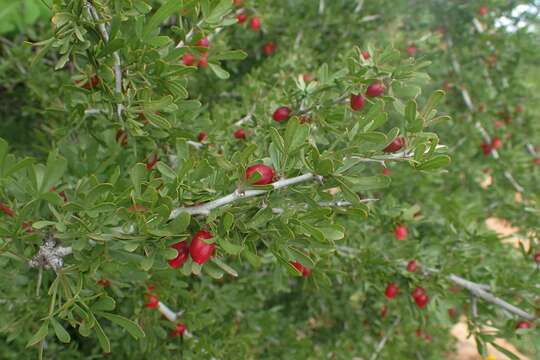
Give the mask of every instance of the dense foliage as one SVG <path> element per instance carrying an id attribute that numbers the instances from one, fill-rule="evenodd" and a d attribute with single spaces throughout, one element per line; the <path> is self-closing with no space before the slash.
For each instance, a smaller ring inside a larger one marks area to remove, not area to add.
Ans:
<path id="1" fill-rule="evenodd" d="M 482 356 L 489 356 L 487 345 L 502 336 L 532 358 L 539 355 L 538 331 L 540 245 L 539 240 L 540 126 L 534 117 L 538 100 L 538 5 L 531 1 L 403 1 L 99 0 L 23 1 L 21 7 L 6 5 L 0 40 L 0 268 L 0 358 L 13 359 L 34 357 L 57 359 L 125 358 L 246 359 L 439 359 L 449 357 L 455 347 L 448 328 L 464 318 Z M 486 218 L 505 218 L 517 227 L 521 246 L 514 248 L 485 226 Z"/>

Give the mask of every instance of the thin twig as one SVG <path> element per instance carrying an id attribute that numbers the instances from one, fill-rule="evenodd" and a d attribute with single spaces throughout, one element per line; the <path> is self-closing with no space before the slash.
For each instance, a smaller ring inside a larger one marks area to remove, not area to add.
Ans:
<path id="1" fill-rule="evenodd" d="M 223 197 L 201 205 L 189 207 L 180 207 L 173 210 L 168 219 L 173 219 L 180 215 L 182 212 L 186 212 L 192 215 L 209 215 L 211 210 L 221 207 L 239 200 L 260 195 L 265 194 L 271 191 L 283 188 L 300 183 L 315 180 L 322 181 L 321 177 L 311 173 L 307 173 L 293 178 L 279 180 L 271 184 L 273 189 L 267 190 L 250 190 L 242 191 L 236 190 L 232 193 Z"/>
<path id="2" fill-rule="evenodd" d="M 375 350 L 370 359 L 371 360 L 376 360 L 384 347 L 386 343 L 392 334 L 395 328 L 399 323 L 400 321 L 400 317 L 397 317 L 394 321 L 390 326 L 385 335 L 378 344 Z"/>

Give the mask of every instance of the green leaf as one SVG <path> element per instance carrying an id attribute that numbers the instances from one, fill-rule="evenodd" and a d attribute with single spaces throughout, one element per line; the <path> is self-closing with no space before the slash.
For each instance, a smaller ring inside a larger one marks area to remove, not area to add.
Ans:
<path id="1" fill-rule="evenodd" d="M 44 322 L 38 330 L 30 339 L 26 345 L 26 347 L 29 347 L 34 345 L 41 341 L 48 335 L 48 330 L 49 322 L 50 321 L 46 320 Z"/>
<path id="2" fill-rule="evenodd" d="M 347 178 L 351 184 L 351 190 L 355 191 L 355 192 L 371 190 L 380 189 L 389 186 L 391 181 L 389 177 L 385 176 L 371 176 L 369 177 L 365 177 L 353 178 L 349 177 Z"/>
<path id="3" fill-rule="evenodd" d="M 135 193 L 139 197 L 141 193 L 141 186 L 142 182 L 146 180 L 148 175 L 148 171 L 145 164 L 140 163 L 136 163 L 132 168 L 130 172 L 130 175 L 132 183 L 134 187 Z"/>
<path id="4" fill-rule="evenodd" d="M 237 271 L 228 265 L 224 263 L 221 259 L 217 258 L 212 258 L 212 262 L 215 264 L 225 272 L 234 277 L 237 277 L 238 275 Z"/>
<path id="5" fill-rule="evenodd" d="M 56 319 L 52 318 L 50 320 L 53 326 L 56 336 L 61 342 L 65 343 L 69 343 L 71 339 L 70 335 L 69 334 L 64 328 Z"/>
<path id="6" fill-rule="evenodd" d="M 0 177 L 2 176 L 3 172 L 4 164 L 6 156 L 7 156 L 8 144 L 4 139 L 0 138 Z"/>
<path id="7" fill-rule="evenodd" d="M 261 258 L 252 252 L 247 250 L 243 250 L 242 254 L 250 263 L 254 268 L 259 268 L 261 265 Z"/>
<path id="8" fill-rule="evenodd" d="M 230 76 L 230 74 L 219 65 L 218 64 L 210 63 L 209 62 L 209 66 L 211 70 L 215 73 L 218 78 L 223 79 L 228 79 Z"/>
<path id="9" fill-rule="evenodd" d="M 519 357 L 507 349 L 501 346 L 494 342 L 489 343 L 499 351 L 510 358 L 512 360 L 520 360 L 520 357 Z"/>
<path id="10" fill-rule="evenodd" d="M 215 60 L 242 60 L 246 58 L 247 57 L 247 53 L 241 50 L 228 50 L 230 51 L 226 51 L 215 54 L 212 55 L 212 59 Z"/>
<path id="11" fill-rule="evenodd" d="M 57 223 L 53 221 L 49 221 L 43 220 L 44 221 L 39 221 L 32 223 L 32 227 L 35 229 L 40 229 L 44 228 L 48 226 L 54 225 Z"/>
<path id="12" fill-rule="evenodd" d="M 133 338 L 137 339 L 144 338 L 145 334 L 141 327 L 135 322 L 127 318 L 114 314 L 102 312 L 95 312 L 99 315 L 124 328 Z"/>
<path id="13" fill-rule="evenodd" d="M 110 342 L 107 336 L 103 330 L 103 329 L 97 320 L 95 322 L 95 330 L 101 347 L 104 352 L 109 353 L 111 350 Z"/>
<path id="14" fill-rule="evenodd" d="M 175 171 L 166 164 L 161 161 L 159 161 L 156 166 L 159 172 L 166 177 L 171 178 L 169 179 L 174 179 L 176 178 L 176 174 Z"/>
<path id="15" fill-rule="evenodd" d="M 177 0 L 168 0 L 158 9 L 146 23 L 143 29 L 143 40 L 147 40 L 154 34 L 154 30 L 159 27 L 161 23 L 174 13 L 180 11 L 181 7 L 181 3 Z"/>
<path id="16" fill-rule="evenodd" d="M 275 144 L 280 151 L 281 153 L 285 153 L 285 144 L 284 140 L 281 136 L 276 128 L 272 127 L 271 129 L 270 127 L 270 135 L 272 139 L 272 143 Z"/>
<path id="17" fill-rule="evenodd" d="M 91 306 L 92 310 L 97 311 L 110 311 L 114 310 L 116 304 L 114 299 L 111 297 L 107 296 L 103 296 L 97 301 L 93 304 Z"/>
<path id="18" fill-rule="evenodd" d="M 42 183 L 40 188 L 40 192 L 48 192 L 51 187 L 58 183 L 63 175 L 67 168 L 67 160 L 57 155 L 58 154 L 54 151 L 49 154 L 45 171 L 45 175 Z"/>
<path id="19" fill-rule="evenodd" d="M 444 97 L 445 93 L 441 90 L 437 90 L 431 95 L 426 104 L 422 112 L 422 117 L 425 118 L 431 113 L 435 106 L 437 106 L 439 103 Z"/>
<path id="20" fill-rule="evenodd" d="M 187 228 L 189 224 L 191 219 L 191 215 L 189 213 L 185 212 L 181 212 L 176 218 L 172 220 L 169 226 L 170 226 L 171 231 L 176 234 L 180 234 L 184 232 Z"/>
<path id="21" fill-rule="evenodd" d="M 236 255 L 240 253 L 242 251 L 243 247 L 239 245 L 234 244 L 222 238 L 219 242 L 220 248 L 221 248 L 228 254 L 232 255 Z"/>
<path id="22" fill-rule="evenodd" d="M 296 116 L 288 122 L 284 137 L 285 146 L 287 150 L 287 153 L 292 153 L 300 148 L 304 145 L 309 134 L 309 126 L 307 125 L 300 124 L 299 120 Z"/>
<path id="23" fill-rule="evenodd" d="M 154 113 L 146 112 L 145 111 L 145 116 L 152 125 L 158 128 L 165 129 L 170 129 L 172 126 L 170 122 L 165 118 L 161 116 Z"/>
<path id="24" fill-rule="evenodd" d="M 432 170 L 440 168 L 445 166 L 449 164 L 451 160 L 451 158 L 447 155 L 437 155 L 423 163 L 418 166 L 417 167 L 418 170 Z"/>
<path id="25" fill-rule="evenodd" d="M 206 17 L 205 21 L 210 24 L 215 24 L 219 23 L 224 15 L 228 12 L 231 7 L 232 3 L 230 0 L 221 0 L 216 7 L 213 8 L 210 14 Z"/>
<path id="26" fill-rule="evenodd" d="M 333 225 L 333 226 L 324 227 L 320 227 L 318 228 L 324 235 L 327 239 L 335 241 L 335 240 L 339 240 L 343 239 L 345 234 L 344 233 L 342 228 L 337 225 Z"/>

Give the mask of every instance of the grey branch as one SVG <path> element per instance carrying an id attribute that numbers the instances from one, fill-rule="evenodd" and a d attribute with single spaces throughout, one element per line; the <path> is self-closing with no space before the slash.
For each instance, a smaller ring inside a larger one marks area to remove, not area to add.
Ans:
<path id="1" fill-rule="evenodd" d="M 63 257 L 72 253 L 72 247 L 63 247 L 58 245 L 56 241 L 52 235 L 48 235 L 43 241 L 43 243 L 40 247 L 38 252 L 29 262 L 29 266 L 33 268 L 42 267 L 47 268 L 45 269 L 51 268 L 56 271 L 63 267 Z"/>
<path id="2" fill-rule="evenodd" d="M 198 206 L 186 207 L 180 207 L 173 210 L 168 219 L 173 219 L 180 215 L 183 211 L 192 215 L 201 215 L 208 216 L 211 210 L 224 206 L 242 199 L 253 197 L 265 194 L 271 191 L 283 188 L 300 183 L 315 180 L 322 181 L 322 177 L 309 173 L 308 173 L 292 178 L 279 180 L 271 184 L 273 188 L 268 190 L 256 189 L 242 191 L 236 190 L 232 193 L 223 197 Z"/>
<path id="3" fill-rule="evenodd" d="M 104 23 L 101 22 L 99 15 L 96 10 L 90 2 L 86 2 L 86 9 L 88 14 L 90 18 L 97 22 L 98 29 L 101 34 L 103 38 L 104 42 L 108 42 L 110 37 L 109 38 L 109 33 Z M 115 92 L 118 94 L 122 94 L 122 77 L 121 60 L 118 50 L 113 53 L 114 62 L 115 84 Z M 123 110 L 123 106 L 121 103 L 117 103 L 117 113 L 120 118 Z"/>
<path id="4" fill-rule="evenodd" d="M 375 350 L 370 359 L 371 360 L 376 360 L 384 347 L 387 341 L 392 334 L 395 328 L 399 323 L 400 321 L 400 317 L 397 317 L 391 325 L 385 335 L 378 344 Z"/>

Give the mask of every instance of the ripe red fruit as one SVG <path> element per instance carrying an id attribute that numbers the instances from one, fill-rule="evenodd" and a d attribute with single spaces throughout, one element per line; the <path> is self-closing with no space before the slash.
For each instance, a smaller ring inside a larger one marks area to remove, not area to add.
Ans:
<path id="1" fill-rule="evenodd" d="M 394 283 L 389 283 L 386 288 L 385 292 L 385 296 L 389 299 L 393 299 L 394 298 L 398 295 L 399 291 L 399 290 L 396 284 Z"/>
<path id="2" fill-rule="evenodd" d="M 540 158 L 535 158 L 532 160 L 533 164 L 538 165 L 540 165 Z"/>
<path id="3" fill-rule="evenodd" d="M 13 217 L 15 214 L 13 210 L 4 204 L 0 202 L 0 211 L 4 213 L 6 215 L 10 217 Z"/>
<path id="4" fill-rule="evenodd" d="M 389 176 L 391 172 L 392 171 L 388 168 L 386 166 L 383 170 L 383 175 L 385 176 Z"/>
<path id="5" fill-rule="evenodd" d="M 407 265 L 407 271 L 410 272 L 414 272 L 417 268 L 417 264 L 416 260 L 412 259 L 414 260 L 409 261 Z"/>
<path id="6" fill-rule="evenodd" d="M 482 151 L 485 156 L 489 155 L 491 153 L 492 149 L 491 145 L 483 142 L 481 144 Z"/>
<path id="7" fill-rule="evenodd" d="M 192 66 L 194 63 L 196 59 L 195 60 L 195 56 L 189 53 L 187 53 L 183 55 L 182 60 L 183 64 L 187 66 Z"/>
<path id="8" fill-rule="evenodd" d="M 246 135 L 244 129 L 240 128 L 241 129 L 236 130 L 233 134 L 234 137 L 238 139 L 245 139 L 246 137 Z"/>
<path id="9" fill-rule="evenodd" d="M 405 139 L 402 137 L 398 137 L 395 139 L 383 149 L 384 152 L 391 153 L 397 152 L 405 146 Z"/>
<path id="10" fill-rule="evenodd" d="M 357 111 L 363 108 L 365 102 L 363 96 L 360 94 L 351 94 L 350 99 L 350 104 L 351 108 L 353 111 Z"/>
<path id="11" fill-rule="evenodd" d="M 269 41 L 264 45 L 263 50 L 264 53 L 267 57 L 272 55 L 274 52 L 277 46 L 273 41 Z"/>
<path id="12" fill-rule="evenodd" d="M 149 284 L 147 287 L 147 290 L 151 292 L 155 290 L 156 288 L 157 287 L 153 284 Z"/>
<path id="13" fill-rule="evenodd" d="M 241 7 L 243 4 L 243 0 L 234 0 L 234 6 L 239 7 Z"/>
<path id="14" fill-rule="evenodd" d="M 414 298 L 418 297 L 425 294 L 425 289 L 421 287 L 416 287 L 414 291 L 412 292 L 411 296 Z"/>
<path id="15" fill-rule="evenodd" d="M 502 127 L 504 124 L 504 122 L 499 120 L 496 120 L 495 123 L 495 127 L 498 128 Z"/>
<path id="16" fill-rule="evenodd" d="M 247 15 L 245 13 L 242 13 L 238 14 L 236 18 L 238 23 L 244 23 L 247 19 Z"/>
<path id="17" fill-rule="evenodd" d="M 137 204 L 135 204 L 128 208 L 128 212 L 142 212 L 146 211 L 146 209 L 143 205 Z"/>
<path id="18" fill-rule="evenodd" d="M 193 235 L 189 250 L 192 258 L 195 262 L 201 265 L 205 263 L 213 254 L 215 248 L 215 244 L 209 244 L 204 241 L 212 238 L 213 237 L 212 233 L 206 230 L 202 229 Z"/>
<path id="19" fill-rule="evenodd" d="M 196 44 L 201 47 L 208 48 L 209 46 L 209 41 L 208 36 L 204 36 L 206 37 L 201 38 Z"/>
<path id="20" fill-rule="evenodd" d="M 171 336 L 175 337 L 179 336 L 183 336 L 184 334 L 187 329 L 186 325 L 182 323 L 178 323 L 175 327 L 171 332 Z"/>
<path id="21" fill-rule="evenodd" d="M 173 259 L 168 260 L 169 265 L 174 269 L 182 267 L 185 262 L 187 261 L 189 253 L 189 249 L 188 245 L 186 241 L 182 241 L 171 245 L 171 247 L 177 250 L 177 256 Z"/>
<path id="22" fill-rule="evenodd" d="M 488 13 L 488 7 L 486 6 L 481 6 L 479 9 L 479 15 L 482 16 L 486 16 Z"/>
<path id="23" fill-rule="evenodd" d="M 454 308 L 449 308 L 448 310 L 448 314 L 450 318 L 455 318 L 456 316 L 456 309 Z"/>
<path id="24" fill-rule="evenodd" d="M 100 285 L 100 286 L 104 288 L 108 288 L 110 285 L 110 281 L 106 279 L 101 279 L 96 282 Z"/>
<path id="25" fill-rule="evenodd" d="M 532 326 L 532 324 L 528 321 L 519 321 L 516 325 L 515 329 L 530 329 Z"/>
<path id="26" fill-rule="evenodd" d="M 301 273 L 303 277 L 308 277 L 311 273 L 311 269 L 305 267 L 297 261 L 291 261 L 290 264 Z"/>
<path id="27" fill-rule="evenodd" d="M 207 68 L 208 66 L 208 61 L 207 57 L 203 57 L 205 56 L 201 57 L 198 63 L 198 67 L 201 68 Z"/>
<path id="28" fill-rule="evenodd" d="M 368 60 L 370 57 L 370 53 L 368 51 L 364 50 L 363 52 L 362 50 L 362 57 L 366 60 Z"/>
<path id="29" fill-rule="evenodd" d="M 491 146 L 494 149 L 499 149 L 502 145 L 502 140 L 498 137 L 496 137 L 492 139 Z"/>
<path id="30" fill-rule="evenodd" d="M 375 82 L 368 86 L 366 93 L 367 96 L 370 97 L 376 97 L 380 96 L 384 93 L 385 89 L 385 85 L 381 82 Z"/>
<path id="31" fill-rule="evenodd" d="M 407 49 L 407 54 L 410 56 L 408 57 L 413 57 L 415 54 L 417 49 L 415 45 L 409 45 Z"/>
<path id="32" fill-rule="evenodd" d="M 524 109 L 523 105 L 519 104 L 517 106 L 516 104 L 515 111 L 517 113 L 521 113 L 525 110 Z"/>
<path id="33" fill-rule="evenodd" d="M 26 232 L 29 233 L 33 233 L 32 224 L 31 220 L 26 222 L 24 222 L 21 224 L 21 228 Z"/>
<path id="34" fill-rule="evenodd" d="M 536 263 L 540 264 L 540 251 L 539 251 L 534 255 L 534 259 Z"/>
<path id="35" fill-rule="evenodd" d="M 287 120 L 288 120 L 292 111 L 289 107 L 283 106 L 279 107 L 274 111 L 274 112 L 272 116 L 275 121 L 280 122 Z"/>
<path id="36" fill-rule="evenodd" d="M 158 156 L 155 154 L 154 153 L 147 162 L 146 166 L 147 170 L 152 170 L 152 169 L 156 164 L 158 161 Z"/>
<path id="37" fill-rule="evenodd" d="M 314 80 L 314 76 L 310 73 L 305 73 L 304 72 L 303 77 L 304 82 L 309 82 Z"/>
<path id="38" fill-rule="evenodd" d="M 396 240 L 401 241 L 406 239 L 408 235 L 408 229 L 403 225 L 397 225 L 394 231 L 394 233 Z"/>
<path id="39" fill-rule="evenodd" d="M 145 307 L 153 309 L 158 307 L 159 305 L 159 301 L 157 296 L 155 295 L 145 294 L 148 298 L 147 302 L 145 303 Z"/>
<path id="40" fill-rule="evenodd" d="M 116 141 L 122 146 L 126 146 L 128 143 L 128 138 L 127 134 L 124 130 L 120 129 L 118 129 L 116 133 Z"/>
<path id="41" fill-rule="evenodd" d="M 423 308 L 427 305 L 429 301 L 429 297 L 425 294 L 420 294 L 420 295 L 414 298 L 415 303 L 418 308 Z"/>
<path id="42" fill-rule="evenodd" d="M 274 176 L 274 170 L 270 167 L 263 164 L 256 164 L 251 166 L 246 169 L 246 180 L 250 180 L 256 171 L 260 177 L 254 184 L 257 185 L 266 185 L 272 183 Z"/>
<path id="43" fill-rule="evenodd" d="M 250 22 L 250 27 L 255 31 L 259 31 L 261 27 L 261 21 L 259 17 L 256 16 L 252 18 Z"/>
<path id="44" fill-rule="evenodd" d="M 93 74 L 88 81 L 84 82 L 82 81 L 84 80 L 77 80 L 76 83 L 78 85 L 82 83 L 83 84 L 82 87 L 88 90 L 90 90 L 94 88 L 98 85 L 100 81 L 99 77 L 95 74 Z"/>
<path id="45" fill-rule="evenodd" d="M 199 142 L 203 142 L 206 139 L 207 135 L 205 132 L 199 132 L 197 136 L 197 138 Z"/>

